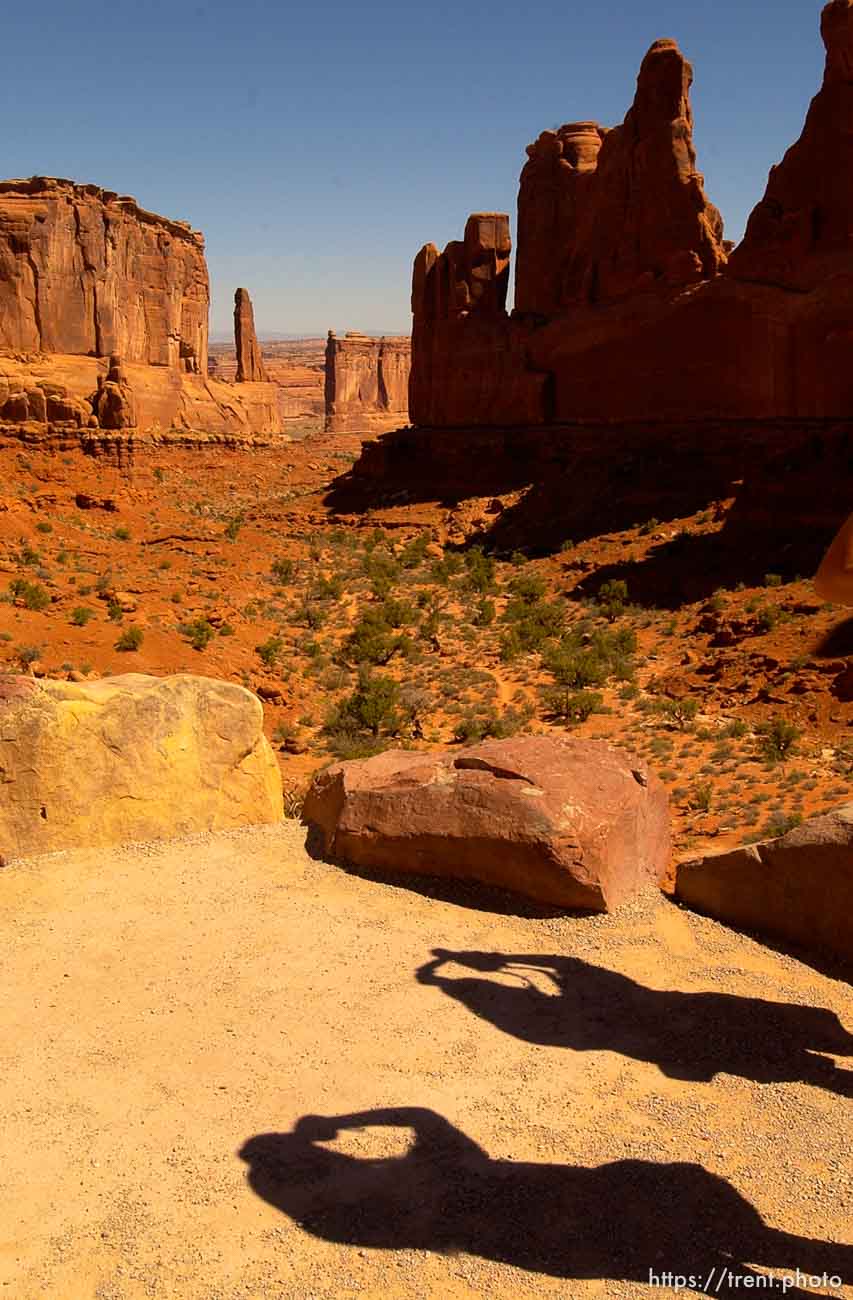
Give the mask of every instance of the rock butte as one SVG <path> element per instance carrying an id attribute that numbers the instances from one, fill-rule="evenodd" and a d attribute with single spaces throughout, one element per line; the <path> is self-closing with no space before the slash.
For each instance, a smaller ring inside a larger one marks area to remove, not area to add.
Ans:
<path id="1" fill-rule="evenodd" d="M 325 428 L 327 432 L 376 431 L 396 428 L 408 421 L 408 393 L 411 358 L 411 343 L 408 337 L 373 337 L 351 330 L 342 339 L 329 330 L 326 351 L 325 382 Z"/>
<path id="2" fill-rule="evenodd" d="M 849 363 L 853 324 L 853 110 L 853 3 L 835 0 L 824 8 L 821 27 L 827 55 L 824 81 L 809 110 L 801 138 L 771 172 L 765 196 L 752 213 L 743 242 L 734 250 L 724 241 L 721 216 L 706 197 L 692 141 L 691 67 L 672 40 L 656 41 L 642 62 L 634 103 L 621 126 L 608 130 L 593 122 L 575 122 L 542 134 L 529 149 L 519 191 L 515 310 L 505 311 L 510 251 L 508 217 L 498 213 L 473 214 L 462 239 L 441 252 L 428 243 L 415 258 L 412 289 L 413 341 L 410 405 L 413 424 L 442 427 L 587 421 L 828 418 L 847 417 L 853 405 L 853 368 Z"/>
<path id="3" fill-rule="evenodd" d="M 209 288 L 203 237 L 184 222 L 172 221 L 142 209 L 132 197 L 67 180 L 37 177 L 0 182 L 0 423 L 57 426 L 94 424 L 103 428 L 153 431 L 202 429 L 217 436 L 275 433 L 280 427 L 274 386 L 261 382 L 256 367 L 239 391 L 208 378 L 208 322 Z M 122 403 L 114 391 L 104 398 L 100 387 L 113 383 L 107 372 L 117 364 L 122 367 Z"/>

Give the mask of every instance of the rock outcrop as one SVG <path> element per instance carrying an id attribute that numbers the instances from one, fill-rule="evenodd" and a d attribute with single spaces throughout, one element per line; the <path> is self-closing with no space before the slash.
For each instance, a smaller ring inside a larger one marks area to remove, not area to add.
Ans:
<path id="1" fill-rule="evenodd" d="M 28 351 L 105 356 L 117 351 L 128 361 L 163 366 L 206 375 L 209 289 L 203 237 L 186 223 L 169 220 L 141 209 L 133 198 L 65 180 L 36 177 L 0 182 L 0 347 Z"/>
<path id="2" fill-rule="evenodd" d="M 327 432 L 357 432 L 395 428 L 408 422 L 408 387 L 411 358 L 411 343 L 408 337 L 374 337 L 350 330 L 342 339 L 329 330 L 325 358 L 325 428 Z"/>
<path id="3" fill-rule="evenodd" d="M 134 428 L 139 424 L 136 403 L 119 355 L 112 354 L 106 378 L 98 375 L 98 387 L 92 399 L 93 412 L 97 419 L 99 427 L 108 430 L 117 430 Z"/>
<path id="4" fill-rule="evenodd" d="M 835 537 L 822 562 L 814 581 L 815 590 L 823 599 L 853 607 L 853 515 L 851 515 Z"/>
<path id="5" fill-rule="evenodd" d="M 853 804 L 848 804 L 831 813 L 808 820 L 781 838 L 679 864 L 675 894 L 688 906 L 730 924 L 814 950 L 825 951 L 853 961 Z"/>
<path id="6" fill-rule="evenodd" d="M 99 428 L 116 437 L 135 438 L 194 431 L 237 439 L 276 434 L 282 427 L 274 384 L 244 384 L 237 387 L 208 378 L 160 367 L 122 361 L 117 372 L 111 362 L 92 357 L 0 353 L 0 438 L 46 441 L 59 436 L 66 441 L 74 429 L 96 436 Z M 109 377 L 111 371 L 121 377 L 117 384 Z M 128 425 L 129 418 L 136 420 L 136 427 Z"/>
<path id="7" fill-rule="evenodd" d="M 256 337 L 252 304 L 248 291 L 244 288 L 238 288 L 235 293 L 234 324 L 236 359 L 236 382 L 268 382 L 268 378 L 263 362 L 259 345 Z"/>
<path id="8" fill-rule="evenodd" d="M 634 102 L 623 124 L 610 131 L 593 122 L 575 122 L 544 134 L 529 148 L 519 193 L 519 240 L 515 310 L 511 318 L 501 309 L 499 288 L 509 264 L 506 240 L 495 288 L 481 311 L 469 283 L 462 245 L 452 243 L 441 257 L 430 244 L 417 255 L 413 280 L 412 421 L 427 426 L 571 423 L 577 421 L 831 419 L 848 417 L 853 404 L 853 250 L 848 235 L 853 223 L 853 0 L 830 0 L 821 19 L 827 54 L 824 84 L 811 106 L 802 136 L 771 174 L 766 195 L 753 212 L 743 243 L 729 255 L 718 212 L 705 196 L 692 141 L 691 69 L 673 41 L 656 41 L 643 61 Z M 485 262 L 479 272 L 488 281 L 493 272 Z"/>
<path id="9" fill-rule="evenodd" d="M 441 254 L 433 243 L 423 246 L 415 260 L 412 285 L 412 366 L 409 384 L 409 414 L 415 425 L 451 425 L 537 422 L 541 419 L 543 378 L 525 372 L 524 338 L 507 316 L 505 306 L 509 277 L 511 244 L 507 214 L 474 213 L 468 218 L 463 241 L 451 241 Z"/>
<path id="10" fill-rule="evenodd" d="M 670 847 L 668 804 L 664 787 L 642 763 L 603 742 L 526 736 L 508 741 L 489 741 L 454 754 L 389 751 L 367 760 L 338 763 L 316 776 L 304 805 L 303 818 L 320 836 L 322 851 L 335 860 L 370 871 L 448 876 L 505 888 L 547 904 L 598 911 L 612 910 L 645 884 L 659 881 L 668 867 Z"/>
<path id="11" fill-rule="evenodd" d="M 0 851 L 5 857 L 140 840 L 164 839 L 195 832 L 277 821 L 282 815 L 281 776 L 273 753 L 262 732 L 262 705 L 248 690 L 231 683 L 191 676 L 159 678 L 131 674 L 79 684 L 19 677 L 0 682 Z"/>
<path id="12" fill-rule="evenodd" d="M 622 126 L 610 130 L 586 121 L 543 133 L 528 149 L 529 160 L 522 173 L 519 197 L 519 245 L 515 303 L 517 310 L 547 316 L 576 303 L 607 303 L 657 284 L 669 286 L 693 283 L 714 276 L 726 261 L 720 213 L 706 200 L 692 139 L 693 122 L 689 94 L 694 72 L 673 40 L 656 41 L 641 65 L 635 101 Z"/>

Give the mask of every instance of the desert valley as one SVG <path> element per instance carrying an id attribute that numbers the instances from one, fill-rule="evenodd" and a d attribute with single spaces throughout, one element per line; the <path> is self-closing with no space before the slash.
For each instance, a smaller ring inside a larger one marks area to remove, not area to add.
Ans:
<path id="1" fill-rule="evenodd" d="M 0 1296 L 12 1300 L 322 1300 L 353 1296 L 445 1300 L 767 1293 L 853 1297 L 853 990 L 853 538 L 846 522 L 853 506 L 853 0 L 830 0 L 821 14 L 826 70 L 802 128 L 734 246 L 696 168 L 690 64 L 672 39 L 650 46 L 624 123 L 572 122 L 539 134 L 521 171 L 515 251 L 506 213 L 473 212 L 459 241 L 413 249 L 412 336 L 331 330 L 324 336 L 264 338 L 247 288 L 234 286 L 234 342 L 209 342 L 210 280 L 201 233 L 97 185 L 47 177 L 0 181 L 0 896 L 4 959 Z"/>

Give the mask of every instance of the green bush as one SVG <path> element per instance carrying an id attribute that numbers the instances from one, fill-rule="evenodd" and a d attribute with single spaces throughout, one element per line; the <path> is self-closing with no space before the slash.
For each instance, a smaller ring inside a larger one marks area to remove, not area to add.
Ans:
<path id="1" fill-rule="evenodd" d="M 578 691 L 555 691 L 549 697 L 549 703 L 550 711 L 555 717 L 563 719 L 568 722 L 584 722 L 594 713 L 603 712 L 603 698 L 600 692 L 583 689 Z"/>
<path id="2" fill-rule="evenodd" d="M 463 585 L 466 589 L 484 594 L 495 590 L 495 563 L 492 557 L 485 554 L 482 547 L 474 546 L 464 554 L 464 563 L 466 572 Z"/>
<path id="3" fill-rule="evenodd" d="M 143 630 L 137 626 L 130 626 L 122 632 L 115 644 L 115 649 L 124 652 L 129 652 L 136 651 L 140 648 L 144 638 Z"/>
<path id="4" fill-rule="evenodd" d="M 216 633 L 213 627 L 204 617 L 199 617 L 191 622 L 180 625 L 179 630 L 190 642 L 193 648 L 198 651 L 203 651 Z"/>
<path id="5" fill-rule="evenodd" d="M 85 627 L 91 619 L 95 617 L 95 612 L 89 608 L 81 606 L 77 606 L 72 610 L 71 617 L 71 622 L 74 626 Z"/>
<path id="6" fill-rule="evenodd" d="M 270 636 L 266 641 L 256 646 L 255 649 L 262 662 L 269 668 L 273 668 L 282 655 L 284 648 L 284 643 L 281 637 L 277 636 Z"/>
<path id="7" fill-rule="evenodd" d="M 424 532 L 411 539 L 404 545 L 399 554 L 399 562 L 404 569 L 414 569 L 420 567 L 424 562 L 430 541 L 430 535 Z"/>
<path id="8" fill-rule="evenodd" d="M 758 743 L 759 751 L 770 765 L 774 765 L 785 760 L 796 752 L 796 743 L 802 734 L 797 727 L 783 718 L 778 717 L 769 722 L 758 727 L 759 739 Z"/>
<path id="9" fill-rule="evenodd" d="M 362 614 L 342 648 L 342 655 L 345 661 L 356 664 L 366 664 L 381 665 L 387 663 L 399 648 L 400 638 L 395 636 L 393 630 L 384 617 L 381 608 L 368 607 Z"/>
<path id="10" fill-rule="evenodd" d="M 333 740 L 355 740 L 366 731 L 375 741 L 383 732 L 394 735 L 399 731 L 401 720 L 397 710 L 401 687 L 391 678 L 372 674 L 368 668 L 362 668 L 359 673 L 358 682 L 352 693 L 336 705 L 327 718 L 323 730 Z"/>
<path id="11" fill-rule="evenodd" d="M 621 580 L 609 580 L 602 585 L 596 596 L 597 604 L 609 622 L 613 622 L 624 612 L 627 605 L 628 597 L 627 584 Z"/>
<path id="12" fill-rule="evenodd" d="M 292 559 L 284 557 L 280 557 L 272 562 L 271 567 L 271 573 L 281 585 L 287 585 L 291 583 L 293 579 L 295 571 L 295 565 Z"/>
<path id="13" fill-rule="evenodd" d="M 40 612 L 45 610 L 51 603 L 49 594 L 41 584 L 17 577 L 11 582 L 9 590 L 13 598 L 22 600 L 25 608 L 32 611 Z"/>

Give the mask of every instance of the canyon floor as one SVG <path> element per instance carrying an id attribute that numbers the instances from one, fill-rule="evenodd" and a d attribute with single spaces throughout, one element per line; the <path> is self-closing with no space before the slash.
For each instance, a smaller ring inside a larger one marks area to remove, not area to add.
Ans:
<path id="1" fill-rule="evenodd" d="M 850 985 L 678 907 L 654 891 L 612 917 L 534 915 L 505 897 L 371 881 L 309 858 L 298 822 L 280 826 L 96 853 L 81 850 L 11 863 L 2 873 L 3 1009 L 0 1295 L 15 1300 L 330 1300 L 364 1296 L 404 1300 L 631 1297 L 674 1294 L 649 1282 L 649 1273 L 714 1274 L 714 1294 L 738 1295 L 751 1271 L 791 1282 L 787 1295 L 853 1296 L 849 1111 L 853 1082 L 853 992 Z M 795 1286 L 795 1269 L 844 1278 L 844 1285 Z"/>
<path id="2" fill-rule="evenodd" d="M 634 494 L 613 504 L 619 484 L 599 483 L 600 519 L 578 536 L 556 497 L 560 542 L 541 551 L 487 547 L 490 536 L 516 515 L 523 540 L 537 527 L 536 495 L 517 485 L 499 494 L 466 495 L 462 484 L 452 500 L 419 481 L 372 504 L 347 489 L 347 475 L 363 448 L 358 435 L 313 435 L 249 448 L 137 444 L 117 464 L 64 447 L 7 440 L 0 445 L 0 670 L 56 675 L 187 671 L 239 681 L 260 693 L 292 805 L 297 806 L 312 772 L 325 763 L 392 744 L 447 746 L 522 730 L 608 737 L 646 757 L 669 786 L 679 857 L 767 836 L 848 799 L 853 768 L 853 620 L 815 597 L 807 555 L 801 573 L 780 571 L 736 546 L 721 585 L 699 591 L 704 565 L 713 562 L 739 489 L 720 475 L 702 492 L 700 461 L 680 512 L 650 475 Z M 489 466 L 477 462 L 467 475 L 486 480 Z"/>

